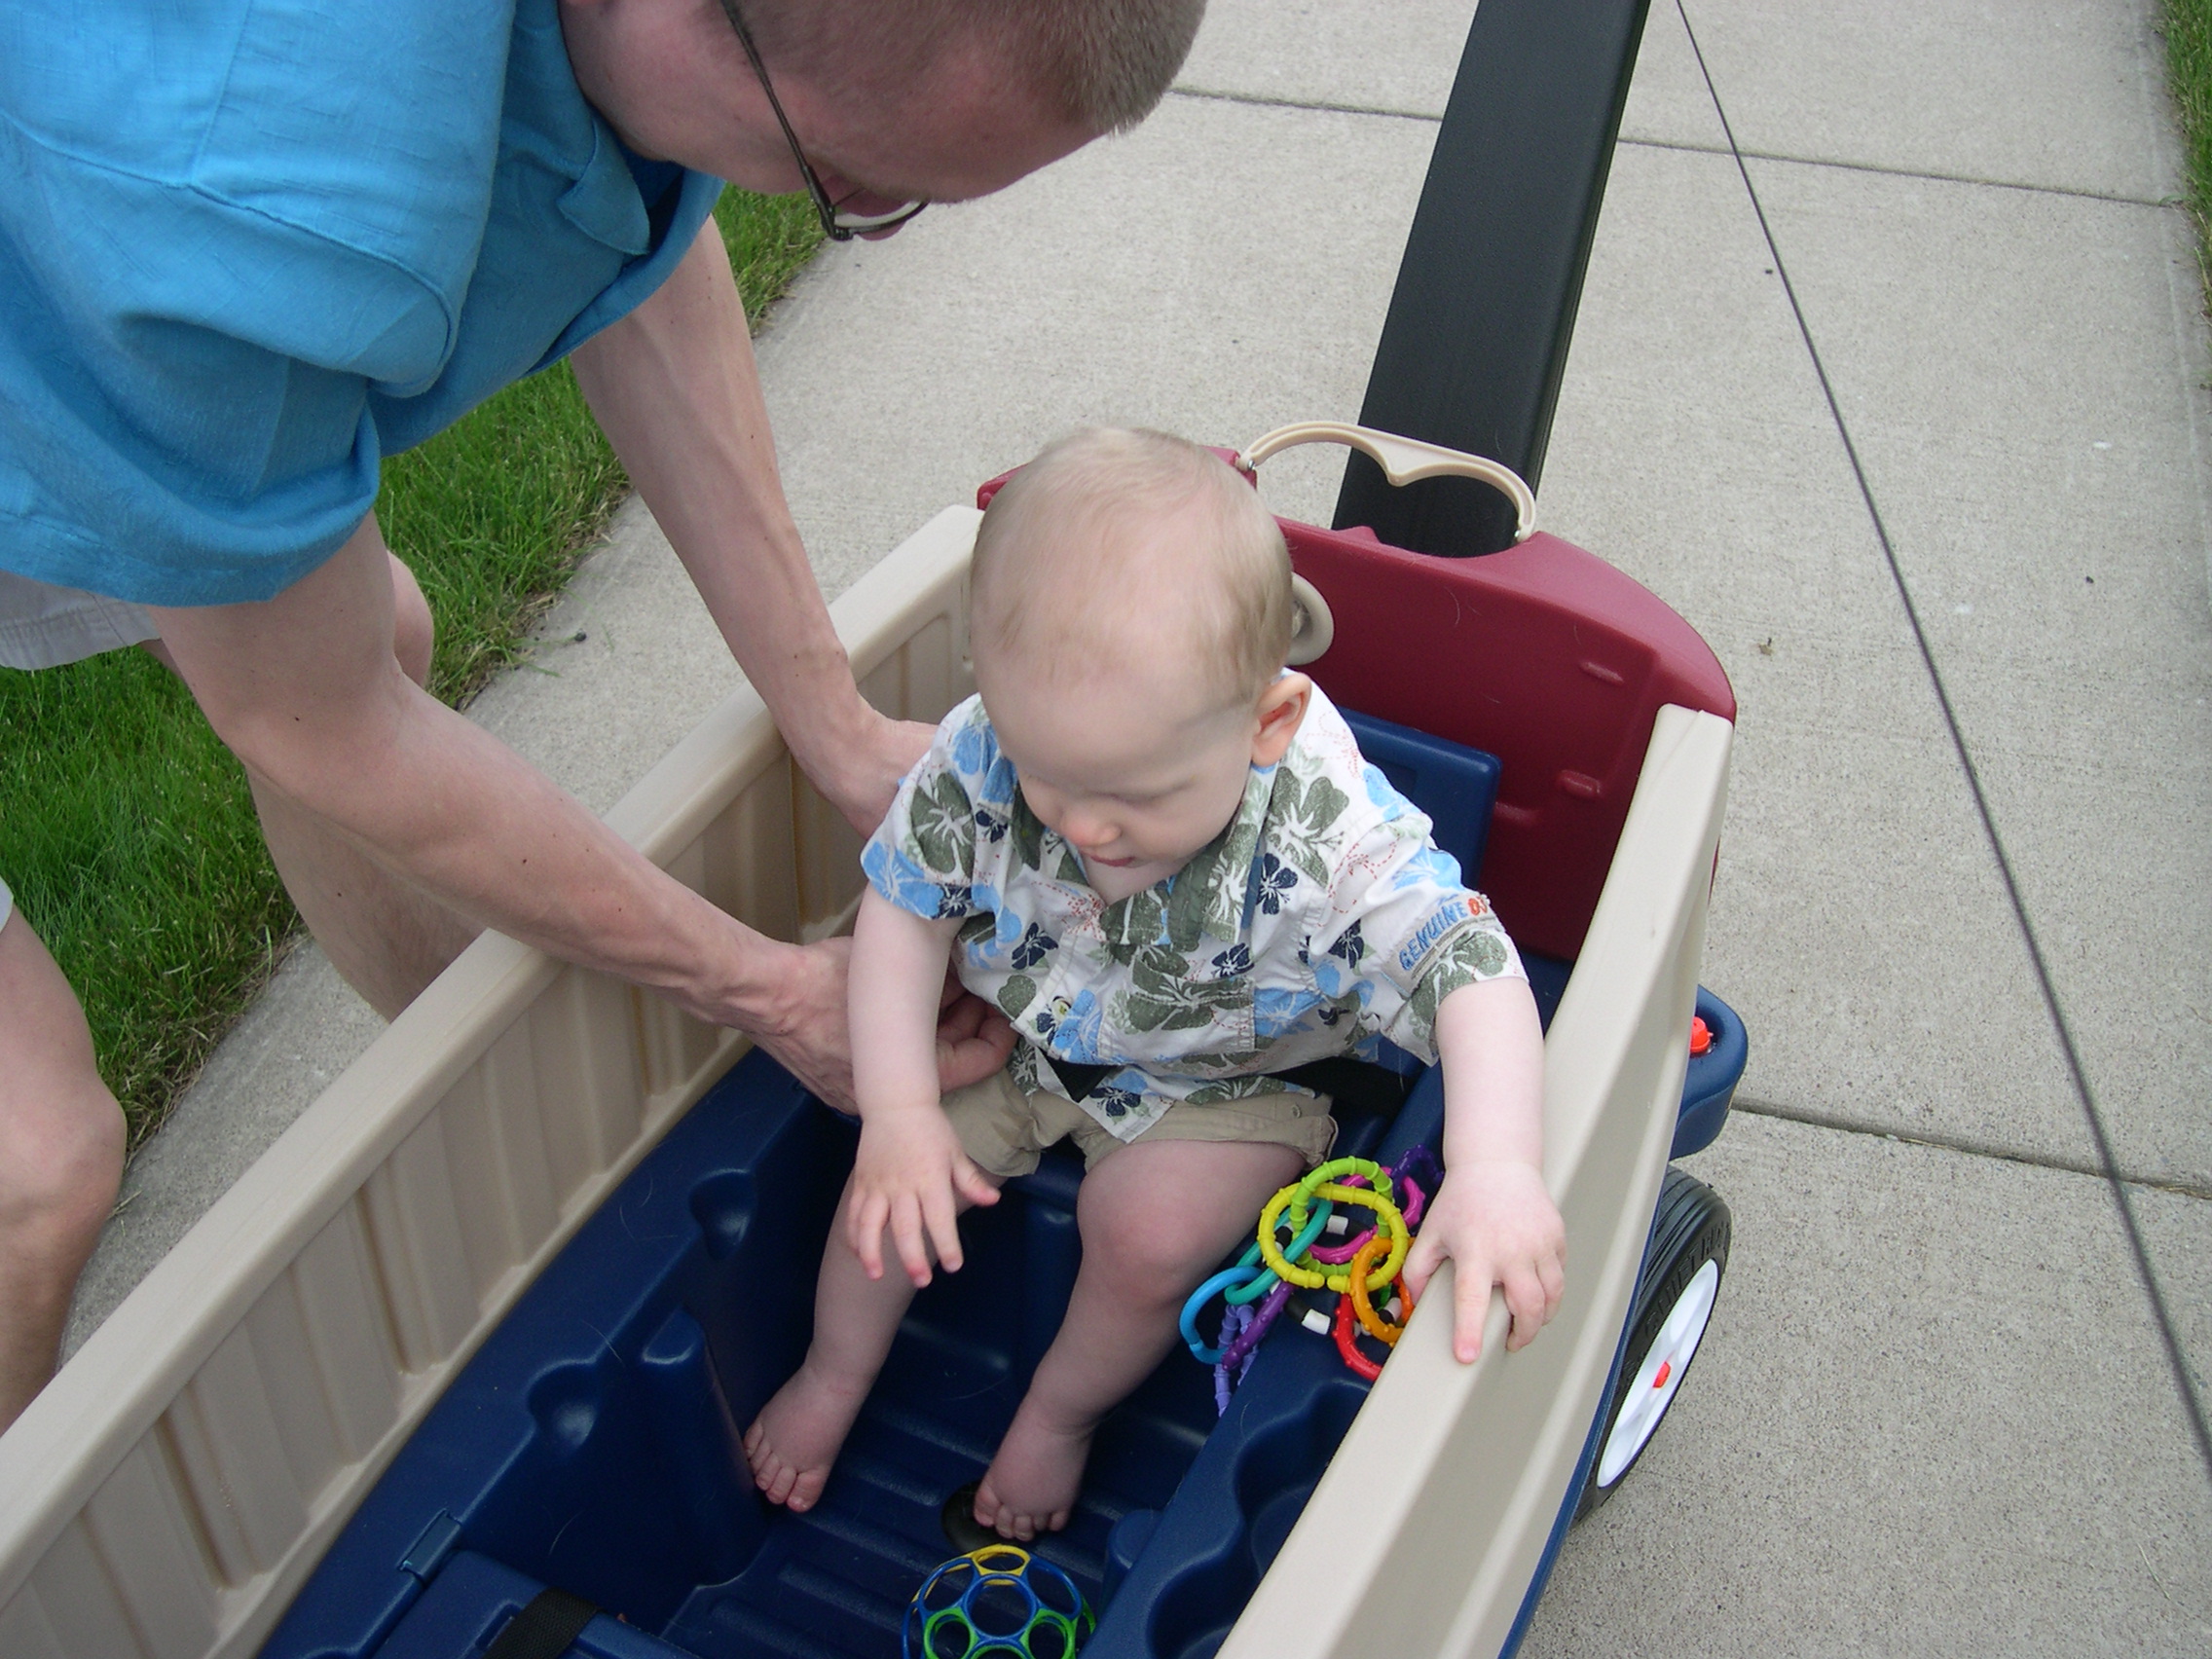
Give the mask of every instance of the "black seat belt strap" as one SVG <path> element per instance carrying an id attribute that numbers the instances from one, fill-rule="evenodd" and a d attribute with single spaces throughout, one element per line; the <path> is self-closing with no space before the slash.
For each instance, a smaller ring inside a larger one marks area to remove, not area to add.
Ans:
<path id="1" fill-rule="evenodd" d="M 524 1605 L 506 1625 L 485 1654 L 484 1659 L 562 1659 L 599 1610 L 592 1603 L 563 1590 L 548 1587 Z"/>

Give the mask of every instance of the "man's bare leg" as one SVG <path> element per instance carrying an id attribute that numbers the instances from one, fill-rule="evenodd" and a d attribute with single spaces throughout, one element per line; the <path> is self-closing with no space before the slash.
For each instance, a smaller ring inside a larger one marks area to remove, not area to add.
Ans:
<path id="1" fill-rule="evenodd" d="M 742 1443 L 757 1487 L 770 1500 L 801 1513 L 817 1502 L 837 1455 L 890 1349 L 916 1287 L 892 1258 L 880 1279 L 869 1279 L 846 1237 L 849 1186 L 833 1220 L 818 1281 L 813 1337 L 806 1358 L 747 1430 Z M 955 1205 L 963 1211 L 972 1206 L 955 1193 Z"/>
<path id="2" fill-rule="evenodd" d="M 382 866 L 320 819 L 249 773 L 257 812 L 271 856 L 298 910 L 339 973 L 387 1019 L 392 1018 L 472 940 L 479 929 Z M 355 535 L 372 538 L 387 554 L 392 576 L 394 655 L 403 671 L 418 683 L 427 685 L 435 630 L 428 608 L 411 571 L 385 547 L 373 514 Z M 156 640 L 146 647 L 166 663 L 168 656 Z"/>
<path id="3" fill-rule="evenodd" d="M 30 925 L 16 910 L 0 928 L 0 1431 L 12 1423 L 53 1374 L 75 1284 L 115 1200 L 122 1171 L 125 1130 L 122 1113 L 95 1069 L 91 1035 L 76 997 Z"/>
<path id="4" fill-rule="evenodd" d="M 1078 1216 L 1085 1255 L 1066 1316 L 977 1491 L 975 1520 L 1008 1538 L 1025 1540 L 1065 1527 L 1076 1498 L 1092 1435 L 1101 1419 L 1147 1377 L 1176 1341 L 1180 1307 L 1198 1282 L 1250 1229 L 1266 1198 L 1299 1175 L 1302 1160 L 1293 1149 L 1273 1144 L 1175 1141 L 1126 1146 L 1100 1162 L 1082 1183 Z"/>

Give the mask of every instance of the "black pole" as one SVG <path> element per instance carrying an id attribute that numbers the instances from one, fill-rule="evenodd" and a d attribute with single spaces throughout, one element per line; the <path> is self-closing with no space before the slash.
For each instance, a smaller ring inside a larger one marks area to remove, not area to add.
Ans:
<path id="1" fill-rule="evenodd" d="M 1649 0 L 1480 0 L 1432 157 L 1362 406 L 1361 424 L 1500 460 L 1534 486 L 1538 481 L 1611 158 Z M 1375 463 L 1355 452 L 1347 464 L 1335 518 L 1337 529 L 1366 525 L 1392 545 L 1455 557 L 1494 551 L 1512 543 L 1513 515 L 1502 495 L 1473 480 L 1440 479 L 1392 490 Z"/>

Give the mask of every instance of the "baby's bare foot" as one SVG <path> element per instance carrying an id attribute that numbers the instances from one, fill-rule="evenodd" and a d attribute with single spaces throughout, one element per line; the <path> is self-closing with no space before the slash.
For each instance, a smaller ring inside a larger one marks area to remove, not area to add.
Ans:
<path id="1" fill-rule="evenodd" d="M 1018 1413 L 977 1489 L 974 1514 L 977 1523 L 1007 1538 L 1023 1542 L 1066 1527 L 1077 1496 L 1091 1439 L 1090 1429 L 1071 1432 L 1046 1425 L 1025 1411 Z"/>
<path id="2" fill-rule="evenodd" d="M 771 1501 L 800 1513 L 812 1507 L 820 1496 L 833 1462 L 866 1396 L 866 1388 L 819 1378 L 804 1364 L 764 1408 L 743 1437 L 743 1448 L 757 1488 Z"/>

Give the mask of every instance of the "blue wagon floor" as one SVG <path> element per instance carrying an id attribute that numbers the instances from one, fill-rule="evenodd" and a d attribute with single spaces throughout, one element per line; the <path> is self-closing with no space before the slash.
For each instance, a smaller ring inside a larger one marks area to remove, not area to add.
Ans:
<path id="1" fill-rule="evenodd" d="M 2212 1649 L 2212 1491 L 2165 1336 L 2202 1389 L 2212 1365 L 2212 602 L 2207 593 L 2208 350 L 2153 0 L 1964 0 L 1814 8 L 1769 0 L 1685 0 L 1711 88 L 1673 0 L 1655 0 L 1615 162 L 1538 499 L 1540 521 L 1642 579 L 1703 631 L 1735 680 L 1743 712 L 1703 979 L 1743 1013 L 1758 1042 L 1728 1133 L 1687 1166 L 1723 1193 L 1737 1219 L 1731 1266 L 1696 1373 L 1622 1493 L 1569 1538 L 1525 1652 L 1541 1656 Z M 1215 0 L 1179 92 L 1143 127 L 983 203 L 933 211 L 892 241 L 826 252 L 758 343 L 788 490 L 825 584 L 838 591 L 932 513 L 1081 420 L 1139 421 L 1235 444 L 1291 419 L 1353 416 L 1471 7 L 1466 0 Z M 546 626 L 539 663 L 488 691 L 471 712 L 604 808 L 733 683 L 726 652 L 642 508 L 632 505 Z M 79 1305 L 79 1339 L 376 1028 L 307 952 L 216 1060 L 186 1109 L 141 1160 Z M 1327 520 L 1335 463 L 1304 451 L 1270 463 L 1277 510 Z M 2140 1233 L 2137 1260 L 2035 965 L 2039 952 Z"/>
<path id="2" fill-rule="evenodd" d="M 893 1659 L 910 1597 L 949 1550 L 940 1518 L 948 1495 L 980 1475 L 1059 1319 L 1081 1257 L 1074 1212 L 1081 1164 L 1060 1152 L 962 1223 L 967 1264 L 918 1296 L 817 1507 L 795 1516 L 757 1498 L 737 1451 L 739 1430 L 797 1364 L 817 1261 L 856 1134 L 757 1052 L 718 1085 L 590 1219 L 451 1384 L 340 1535 L 262 1650 L 269 1659 L 447 1659 L 480 1650 L 546 1586 L 606 1610 L 585 1633 L 591 1659 Z M 1101 1426 L 1072 1525 L 1037 1547 L 1105 1617 L 1087 1650 L 1098 1659 L 1201 1659 L 1215 1648 L 1292 1525 L 1367 1393 L 1325 1340 L 1287 1321 L 1264 1346 L 1222 1419 L 1209 1372 L 1178 1348 Z M 1340 1111 L 1342 1153 L 1392 1160 L 1417 1139 L 1434 1148 L 1443 1115 L 1434 1078 L 1387 1112 Z"/>

